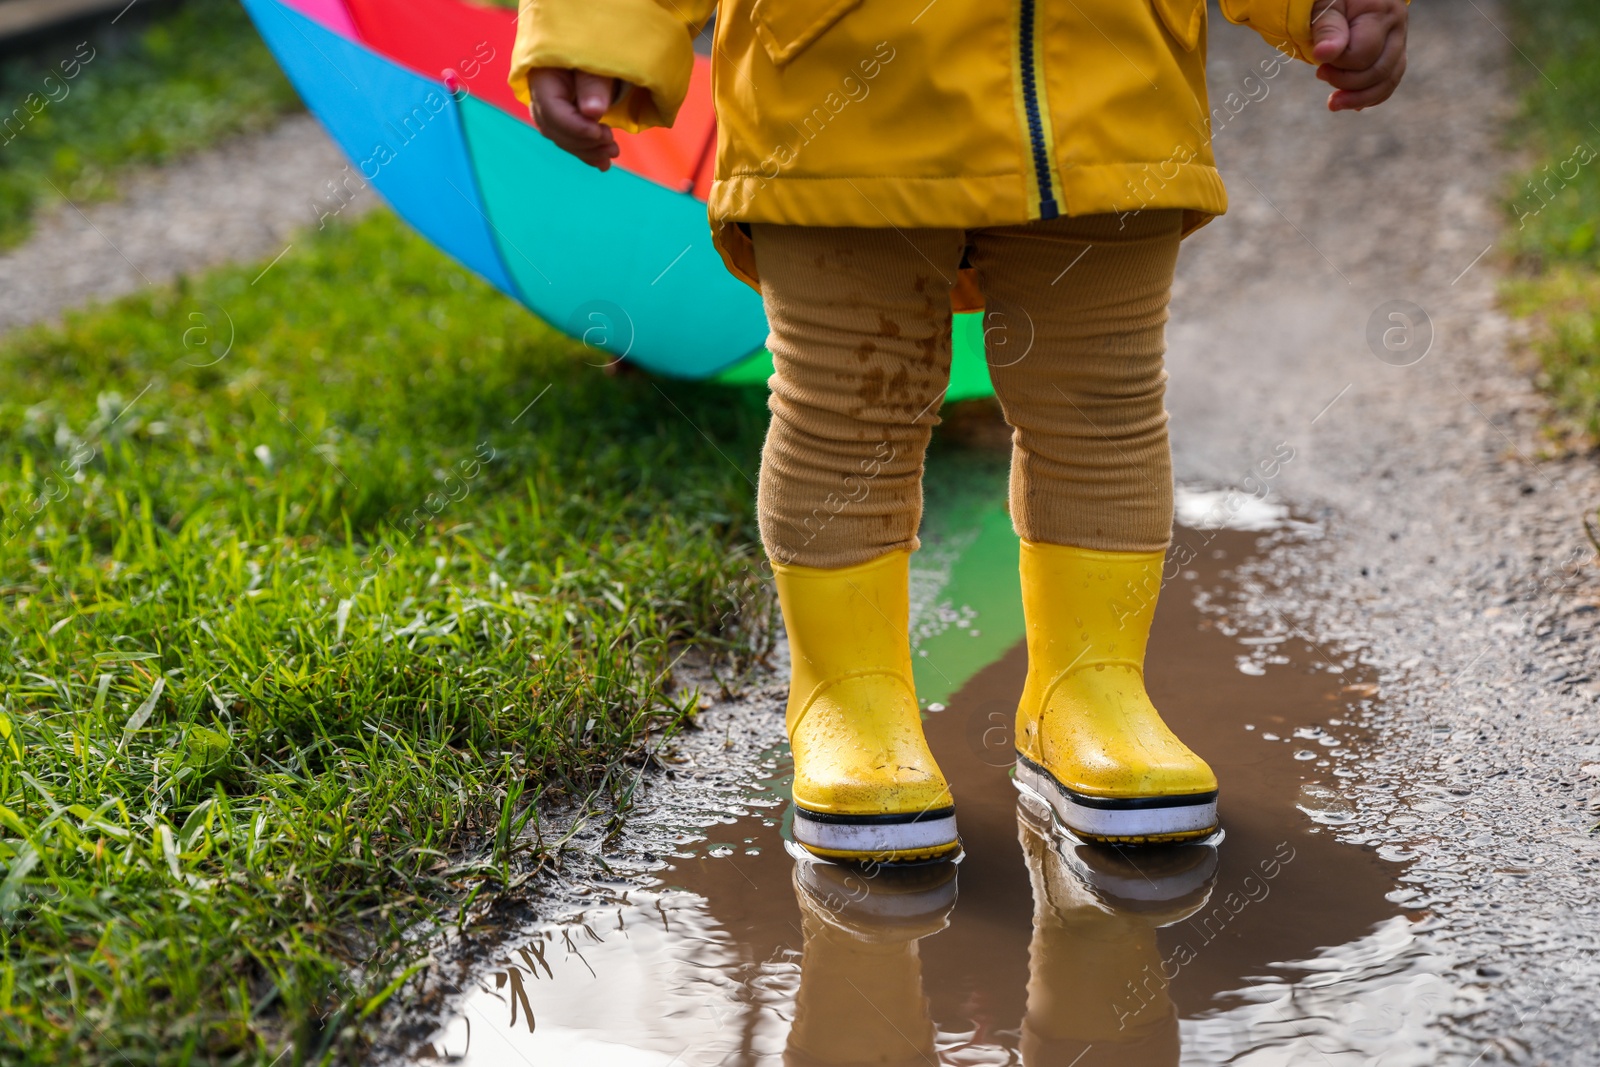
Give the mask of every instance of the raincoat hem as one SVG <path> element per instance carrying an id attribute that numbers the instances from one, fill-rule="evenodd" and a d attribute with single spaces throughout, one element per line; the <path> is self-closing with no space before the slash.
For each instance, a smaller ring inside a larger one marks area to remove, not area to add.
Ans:
<path id="1" fill-rule="evenodd" d="M 939 178 L 871 177 L 782 177 L 770 180 L 756 173 L 714 180 L 707 207 L 715 243 L 729 271 L 759 291 L 760 285 L 751 239 L 738 224 L 753 222 L 792 225 L 874 228 L 976 228 L 1025 224 L 1031 221 L 1026 175 L 1017 174 Z M 1183 235 L 1187 236 L 1227 209 L 1227 197 L 1221 177 L 1210 164 L 1162 162 L 1059 167 L 1063 215 L 1117 213 L 1166 208 L 1184 209 Z M 955 311 L 975 310 L 983 305 L 968 285 L 953 294 Z"/>

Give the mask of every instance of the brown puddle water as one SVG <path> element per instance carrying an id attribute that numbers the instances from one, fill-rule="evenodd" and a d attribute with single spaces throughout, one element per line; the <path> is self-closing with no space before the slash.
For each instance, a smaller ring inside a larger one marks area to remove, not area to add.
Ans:
<path id="1" fill-rule="evenodd" d="M 1216 846 L 1114 851 L 1050 838 L 1020 806 L 1009 777 L 1010 725 L 1027 665 L 1019 628 L 998 607 L 971 608 L 949 566 L 920 606 L 925 644 L 956 650 L 933 658 L 959 674 L 962 649 L 998 642 L 1003 651 L 930 706 L 926 729 L 956 796 L 965 852 L 962 863 L 902 871 L 859 871 L 794 860 L 783 844 L 786 752 L 771 753 L 767 789 L 753 789 L 743 815 L 687 836 L 647 889 L 618 889 L 608 904 L 519 932 L 481 973 L 420 1057 L 477 1065 L 941 1064 L 1120 1065 L 1431 1062 L 1413 1004 L 1447 984 L 1415 947 L 1411 919 L 1389 900 L 1401 868 L 1333 835 L 1349 811 L 1340 786 L 1353 776 L 1372 688 L 1301 639 L 1235 634 L 1217 604 L 1229 601 L 1228 572 L 1259 547 L 1257 532 L 1180 530 L 1177 543 L 1196 551 L 1162 594 L 1147 669 L 1149 689 L 1174 729 L 1212 764 L 1221 780 L 1224 839 Z M 991 514 L 928 546 L 934 563 L 985 553 L 998 558 L 966 574 L 979 601 L 1015 568 L 1015 552 Z"/>

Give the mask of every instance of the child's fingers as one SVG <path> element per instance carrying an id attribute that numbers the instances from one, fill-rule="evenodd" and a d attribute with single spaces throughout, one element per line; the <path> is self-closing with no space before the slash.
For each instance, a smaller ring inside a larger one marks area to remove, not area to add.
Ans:
<path id="1" fill-rule="evenodd" d="M 1311 25 L 1313 45 L 1312 58 L 1319 63 L 1326 63 L 1346 50 L 1349 40 L 1349 25 L 1346 19 L 1344 0 L 1314 0 Z"/>
<path id="2" fill-rule="evenodd" d="M 547 134 L 552 143 L 583 162 L 602 170 L 607 169 L 611 160 L 619 154 L 619 149 L 614 140 L 592 141 L 577 139 L 571 139 L 558 135 Z"/>
<path id="3" fill-rule="evenodd" d="M 606 147 L 615 144 L 614 136 L 608 128 L 603 127 L 595 128 L 573 122 L 548 117 L 539 127 L 544 135 L 563 149 L 576 154 L 598 148 Z"/>
<path id="4" fill-rule="evenodd" d="M 530 72 L 528 82 L 532 105 L 531 112 L 536 127 L 557 146 L 603 171 L 619 152 L 613 130 L 580 112 L 577 98 L 578 90 L 575 72 L 565 70 L 541 69 Z"/>
<path id="5" fill-rule="evenodd" d="M 577 70 L 574 80 L 577 108 L 584 116 L 593 120 L 599 120 L 611 106 L 614 93 L 614 79 Z"/>
<path id="6" fill-rule="evenodd" d="M 1330 95 L 1328 109 L 1333 112 L 1350 111 L 1359 111 L 1382 103 L 1390 97 L 1396 87 L 1391 81 L 1385 84 L 1357 92 L 1338 91 Z"/>
<path id="7" fill-rule="evenodd" d="M 1381 103 L 1391 96 L 1400 82 L 1406 67 L 1406 47 L 1407 11 L 1401 0 L 1344 0 L 1340 11 L 1346 19 L 1344 48 L 1336 52 L 1331 47 L 1315 49 L 1314 58 L 1320 61 L 1316 76 L 1336 89 L 1327 99 L 1330 111 L 1358 110 Z"/>
<path id="8" fill-rule="evenodd" d="M 1404 38 L 1398 34 L 1391 34 L 1381 53 L 1373 65 L 1360 69 L 1345 69 L 1328 63 L 1318 68 L 1317 77 L 1337 89 L 1354 91 L 1368 88 L 1387 80 L 1399 81 L 1396 73 L 1403 63 L 1405 52 Z"/>
<path id="9" fill-rule="evenodd" d="M 1345 70 L 1364 70 L 1373 66 L 1383 53 L 1391 35 L 1392 27 L 1387 20 L 1374 16 L 1360 16 L 1349 23 L 1349 33 L 1347 47 L 1327 61 L 1333 66 Z"/>
<path id="10" fill-rule="evenodd" d="M 1363 90 L 1393 79 L 1393 72 L 1376 66 L 1362 71 L 1343 71 L 1329 67 L 1320 68 L 1317 77 L 1337 90 L 1351 92 Z"/>
<path id="11" fill-rule="evenodd" d="M 570 97 L 573 92 L 573 71 L 567 69 L 551 68 L 535 68 L 528 72 L 526 82 L 531 102 L 531 107 L 536 111 L 542 107 L 546 107 L 563 98 Z"/>
<path id="12" fill-rule="evenodd" d="M 558 118 L 544 123 L 540 128 L 542 133 L 562 147 L 570 151 L 598 147 L 614 143 L 614 137 L 609 129 L 602 126 L 598 127 L 562 120 Z"/>
<path id="13" fill-rule="evenodd" d="M 610 160 L 616 158 L 620 151 L 610 130 L 606 130 L 604 137 L 596 140 L 582 139 L 568 139 L 556 136 L 550 136 L 551 140 L 564 150 L 585 162 L 602 170 L 607 169 Z"/>
<path id="14" fill-rule="evenodd" d="M 618 147 L 614 144 L 600 146 L 582 151 L 575 151 L 571 153 L 584 162 L 602 171 L 609 170 L 612 161 L 619 153 Z"/>
<path id="15" fill-rule="evenodd" d="M 1392 95 L 1398 86 L 1403 76 L 1405 68 L 1405 61 L 1402 55 L 1396 70 L 1372 86 L 1354 91 L 1341 89 L 1331 94 L 1328 103 L 1329 111 L 1359 110 L 1382 103 Z"/>
<path id="16" fill-rule="evenodd" d="M 1325 64 L 1317 70 L 1317 77 L 1338 89 L 1355 91 L 1365 89 L 1387 80 L 1398 81 L 1397 71 L 1402 67 L 1405 55 L 1405 43 L 1403 35 L 1396 33 L 1390 35 L 1376 61 L 1366 68 L 1358 69 L 1345 69 L 1332 64 Z"/>
<path id="17" fill-rule="evenodd" d="M 540 130 L 548 135 L 558 132 L 569 137 L 596 140 L 608 128 L 581 112 L 577 105 L 574 72 L 566 70 L 543 69 L 530 72 L 528 82 L 532 106 L 532 116 Z"/>

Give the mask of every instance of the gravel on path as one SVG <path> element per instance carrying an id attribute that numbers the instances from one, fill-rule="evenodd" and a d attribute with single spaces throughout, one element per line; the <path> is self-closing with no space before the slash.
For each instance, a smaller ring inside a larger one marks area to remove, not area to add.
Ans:
<path id="1" fill-rule="evenodd" d="M 58 318 L 66 309 L 108 300 L 222 263 L 266 259 L 284 250 L 296 230 L 319 223 L 320 213 L 339 205 L 328 183 L 344 180 L 347 161 L 311 116 L 296 114 L 263 133 L 238 137 L 175 164 L 138 171 L 121 181 L 118 199 L 94 204 L 71 204 L 62 197 L 44 207 L 28 240 L 0 255 L 0 331 Z M 340 217 L 352 217 L 379 202 L 369 189 L 351 197 Z"/>
<path id="2" fill-rule="evenodd" d="M 1386 1006 L 1390 1023 L 1423 1026 L 1435 1035 L 1436 1063 L 1595 1063 L 1600 975 L 1600 570 L 1583 522 L 1600 504 L 1600 472 L 1591 456 L 1549 456 L 1541 428 L 1550 408 L 1516 353 L 1519 328 L 1496 309 L 1504 196 L 1514 164 L 1501 139 L 1514 114 L 1517 55 L 1507 43 L 1508 19 L 1491 0 L 1445 0 L 1413 6 L 1410 69 L 1396 97 L 1363 114 L 1326 114 L 1327 88 L 1294 69 L 1263 81 L 1258 63 L 1271 55 L 1246 36 L 1214 29 L 1211 79 L 1214 107 L 1238 93 L 1215 144 L 1233 202 L 1230 213 L 1188 242 L 1172 315 L 1169 395 L 1178 478 L 1238 488 L 1286 441 L 1295 454 L 1269 482 L 1280 500 L 1321 521 L 1320 541 L 1282 544 L 1244 576 L 1253 590 L 1248 606 L 1266 632 L 1306 632 L 1335 656 L 1352 651 L 1381 672 L 1377 748 L 1351 792 L 1359 814 L 1341 833 L 1410 863 L 1398 901 L 1426 915 L 1386 965 L 1444 977 L 1429 996 Z M 1332 1013 L 1320 1046 L 1360 1053 L 1362 1025 L 1381 1048 L 1382 1022 Z"/>

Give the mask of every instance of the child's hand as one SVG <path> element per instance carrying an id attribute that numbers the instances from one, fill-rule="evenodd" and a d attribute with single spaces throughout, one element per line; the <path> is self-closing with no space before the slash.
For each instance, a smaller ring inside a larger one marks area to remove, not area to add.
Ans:
<path id="1" fill-rule="evenodd" d="M 616 89 L 615 79 L 569 69 L 541 68 L 529 72 L 527 82 L 532 103 L 531 115 L 535 125 L 554 144 L 601 171 L 608 170 L 612 161 L 620 152 L 612 129 L 598 121 L 612 105 Z"/>
<path id="2" fill-rule="evenodd" d="M 1316 76 L 1336 88 L 1328 100 L 1329 111 L 1358 110 L 1378 104 L 1392 96 L 1407 66 L 1405 53 L 1408 9 L 1404 0 L 1316 0 L 1312 11 L 1313 59 L 1320 64 Z"/>

